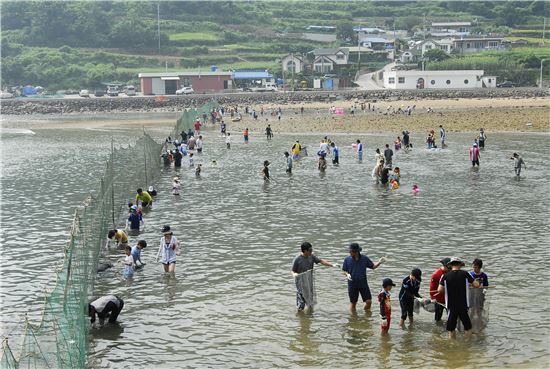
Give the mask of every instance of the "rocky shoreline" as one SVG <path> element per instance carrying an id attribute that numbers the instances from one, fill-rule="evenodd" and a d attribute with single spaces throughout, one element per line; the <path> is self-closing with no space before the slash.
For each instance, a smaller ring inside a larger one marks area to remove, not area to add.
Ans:
<path id="1" fill-rule="evenodd" d="M 405 101 L 438 100 L 467 98 L 492 99 L 520 99 L 550 96 L 549 89 L 529 88 L 502 88 L 498 89 L 442 90 L 387 90 L 365 91 L 352 90 L 344 91 L 306 91 L 279 93 L 238 93 L 177 96 L 120 97 L 48 99 L 23 99 L 1 100 L 1 114 L 10 115 L 57 114 L 71 114 L 117 112 L 176 112 L 190 106 L 199 106 L 214 99 L 220 104 L 235 105 L 259 105 L 296 104 L 316 102 L 349 101 L 387 102 L 400 100 Z"/>

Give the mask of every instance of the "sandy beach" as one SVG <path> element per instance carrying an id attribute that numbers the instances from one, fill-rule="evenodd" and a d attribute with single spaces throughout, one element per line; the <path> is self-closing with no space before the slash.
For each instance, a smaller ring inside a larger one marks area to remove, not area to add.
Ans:
<path id="1" fill-rule="evenodd" d="M 253 131 L 262 131 L 270 123 L 275 133 L 294 132 L 350 133 L 373 132 L 400 132 L 405 129 L 414 132 L 425 132 L 443 125 L 448 132 L 476 132 L 482 127 L 488 132 L 550 132 L 550 100 L 542 97 L 532 99 L 467 99 L 445 100 L 395 101 L 369 102 L 376 107 L 377 112 L 364 112 L 360 110 L 361 101 L 340 101 L 331 103 L 292 104 L 282 107 L 283 114 L 280 122 L 276 117 L 265 113 L 256 120 L 244 115 L 242 122 L 232 122 L 228 119 L 229 129 L 239 131 L 247 127 Z M 402 109 L 416 104 L 415 110 L 411 115 L 401 114 L 386 114 L 388 107 L 390 112 L 401 107 Z M 331 106 L 344 108 L 345 114 L 341 116 L 328 113 Z M 352 116 L 349 112 L 352 104 L 358 108 Z M 266 112 L 275 106 L 263 106 Z M 304 107 L 304 115 L 299 113 L 301 105 Z M 428 108 L 434 109 L 434 113 L 427 113 Z M 257 112 L 261 106 L 252 106 Z"/>
<path id="2" fill-rule="evenodd" d="M 243 115 L 243 121 L 233 122 L 227 114 L 225 119 L 230 132 L 240 132 L 248 127 L 252 133 L 264 133 L 266 125 L 270 123 L 275 133 L 359 133 L 394 132 L 398 134 L 405 129 L 413 133 L 423 133 L 432 129 L 436 130 L 441 123 L 448 132 L 476 132 L 482 127 L 488 132 L 550 132 L 550 98 L 529 98 L 527 99 L 457 99 L 398 101 L 339 101 L 327 103 L 296 103 L 281 105 L 283 113 L 280 121 L 274 116 L 269 115 L 270 109 L 275 109 L 280 105 L 263 105 L 264 115 L 255 120 L 251 116 L 244 114 L 244 107 L 239 105 L 239 110 Z M 2 128 L 54 129 L 83 127 L 91 128 L 130 125 L 171 129 L 176 118 L 166 117 L 141 116 L 134 114 L 125 120 L 124 113 L 117 113 L 117 119 L 109 119 L 105 112 L 106 119 L 87 119 L 75 114 L 73 120 L 70 115 L 58 116 L 44 116 L 37 119 L 2 119 Z M 402 109 L 413 105 L 417 106 L 411 115 L 385 113 L 401 107 Z M 364 112 L 359 109 L 362 102 L 375 106 L 377 112 Z M 330 114 L 328 109 L 332 106 L 344 108 L 344 115 Z M 356 112 L 352 116 L 349 112 L 352 105 L 356 105 Z M 259 112 L 262 106 L 258 105 L 249 107 Z M 303 105 L 305 114 L 300 114 L 300 109 Z M 434 109 L 434 113 L 427 113 L 428 108 Z M 207 123 L 206 130 L 211 129 L 211 125 Z"/>

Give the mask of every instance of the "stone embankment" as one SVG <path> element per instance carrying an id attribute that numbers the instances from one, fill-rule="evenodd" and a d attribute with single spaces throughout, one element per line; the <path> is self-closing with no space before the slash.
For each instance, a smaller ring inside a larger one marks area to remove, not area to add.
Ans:
<path id="1" fill-rule="evenodd" d="M 297 104 L 313 102 L 326 102 L 347 100 L 369 102 L 407 100 L 411 101 L 426 100 L 437 100 L 467 98 L 493 99 L 515 99 L 541 97 L 550 96 L 549 89 L 527 88 L 499 88 L 497 89 L 446 90 L 387 90 L 365 91 L 354 90 L 338 91 L 316 91 L 248 93 L 213 94 L 178 96 L 119 97 L 47 99 L 10 99 L 1 101 L 1 113 L 8 115 L 47 114 L 70 114 L 118 112 L 175 112 L 191 106 L 199 106 L 214 99 L 220 104 L 233 105 L 258 105 Z"/>

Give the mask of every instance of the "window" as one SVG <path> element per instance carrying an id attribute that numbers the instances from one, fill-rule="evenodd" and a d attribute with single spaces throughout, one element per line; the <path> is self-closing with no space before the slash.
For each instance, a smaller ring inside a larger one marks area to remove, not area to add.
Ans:
<path id="1" fill-rule="evenodd" d="M 402 84 L 405 83 L 405 77 L 398 77 L 398 83 Z"/>
<path id="2" fill-rule="evenodd" d="M 425 50 L 431 50 L 432 49 L 432 45 L 425 45 Z"/>
<path id="3" fill-rule="evenodd" d="M 490 78 L 489 77 L 488 82 L 491 83 L 492 79 Z"/>
<path id="4" fill-rule="evenodd" d="M 435 80 L 431 80 L 430 83 L 431 85 L 435 85 Z"/>
<path id="5" fill-rule="evenodd" d="M 446 84 L 448 85 L 452 83 L 451 82 L 450 80 L 446 80 Z"/>
<path id="6" fill-rule="evenodd" d="M 287 70 L 290 72 L 296 72 L 296 64 L 293 60 L 287 62 Z"/>
<path id="7" fill-rule="evenodd" d="M 493 47 L 494 48 L 498 47 L 498 41 L 489 41 L 488 44 L 489 47 Z"/>
<path id="8" fill-rule="evenodd" d="M 395 77 L 389 77 L 388 82 L 390 84 L 395 84 Z"/>
<path id="9" fill-rule="evenodd" d="M 466 43 L 466 48 L 469 48 L 467 49 L 471 48 L 470 43 Z"/>
<path id="10" fill-rule="evenodd" d="M 345 56 L 343 53 L 340 53 L 336 55 L 336 59 L 339 60 L 344 60 Z"/>
<path id="11" fill-rule="evenodd" d="M 464 84 L 468 84 L 469 82 L 468 78 L 467 80 L 466 78 L 464 81 Z"/>

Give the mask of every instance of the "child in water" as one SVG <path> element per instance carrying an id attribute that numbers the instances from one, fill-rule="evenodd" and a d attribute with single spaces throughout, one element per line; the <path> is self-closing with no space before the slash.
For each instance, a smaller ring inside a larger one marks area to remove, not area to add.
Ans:
<path id="1" fill-rule="evenodd" d="M 389 329 L 391 321 L 391 305 L 390 292 L 393 286 L 396 286 L 390 278 L 384 278 L 382 284 L 383 288 L 378 295 L 378 299 L 380 307 L 381 329 L 381 334 L 386 334 Z"/>
<path id="2" fill-rule="evenodd" d="M 196 177 L 199 177 L 201 172 L 202 164 L 198 164 L 195 170 L 195 173 Z"/>
<path id="3" fill-rule="evenodd" d="M 133 258 L 134 267 L 136 268 L 144 266 L 145 265 L 147 265 L 141 261 L 141 251 L 145 248 L 146 248 L 147 244 L 145 240 L 139 240 L 136 245 L 131 248 L 131 254 Z M 137 264 L 139 261 L 139 265 Z"/>
<path id="4" fill-rule="evenodd" d="M 416 194 L 420 193 L 420 190 L 417 184 L 413 184 L 412 189 L 412 193 L 416 195 Z"/>
<path id="5" fill-rule="evenodd" d="M 399 186 L 400 180 L 400 169 L 399 167 L 395 167 L 392 174 L 390 178 L 391 178 L 392 181 L 396 181 Z"/>
<path id="6" fill-rule="evenodd" d="M 180 194 L 180 190 L 181 186 L 180 182 L 179 177 L 174 177 L 173 180 L 172 185 L 172 189 L 173 195 L 179 196 Z"/>
<path id="7" fill-rule="evenodd" d="M 127 279 L 132 277 L 134 273 L 134 259 L 131 253 L 132 249 L 130 246 L 126 246 L 125 249 L 125 254 L 126 256 L 124 260 L 124 266 L 123 277 Z"/>

